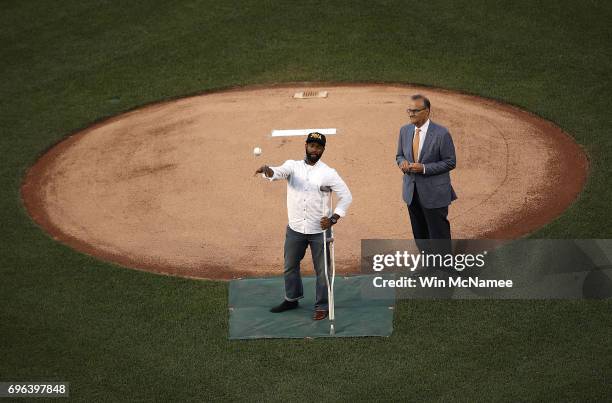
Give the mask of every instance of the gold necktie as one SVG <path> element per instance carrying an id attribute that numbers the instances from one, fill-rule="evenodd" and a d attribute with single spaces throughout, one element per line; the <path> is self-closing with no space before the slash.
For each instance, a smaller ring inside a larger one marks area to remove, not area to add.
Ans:
<path id="1" fill-rule="evenodd" d="M 414 135 L 412 147 L 413 155 L 414 162 L 418 162 L 419 153 L 420 133 L 420 129 L 416 127 Z"/>

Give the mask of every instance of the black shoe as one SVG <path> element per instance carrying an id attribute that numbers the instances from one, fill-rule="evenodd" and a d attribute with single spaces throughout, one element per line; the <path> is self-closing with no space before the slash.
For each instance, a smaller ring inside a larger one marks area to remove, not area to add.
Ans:
<path id="1" fill-rule="evenodd" d="M 298 301 L 290 301 L 284 300 L 281 304 L 270 309 L 270 312 L 277 313 L 283 312 L 289 310 L 298 308 Z"/>

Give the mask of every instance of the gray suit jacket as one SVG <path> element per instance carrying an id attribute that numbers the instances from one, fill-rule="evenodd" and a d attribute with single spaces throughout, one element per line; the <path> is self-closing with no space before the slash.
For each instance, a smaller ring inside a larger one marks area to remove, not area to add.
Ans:
<path id="1" fill-rule="evenodd" d="M 456 167 L 456 159 L 455 150 L 451 135 L 447 129 L 430 121 L 423 146 L 419 154 L 419 162 L 425 165 L 425 173 L 407 173 L 403 175 L 403 199 L 409 205 L 412 201 L 415 185 L 418 189 L 419 199 L 424 208 L 439 208 L 448 206 L 457 197 L 451 185 L 449 171 Z M 396 161 L 398 165 L 403 161 L 415 162 L 412 154 L 412 144 L 415 128 L 413 124 L 403 126 L 400 130 Z"/>

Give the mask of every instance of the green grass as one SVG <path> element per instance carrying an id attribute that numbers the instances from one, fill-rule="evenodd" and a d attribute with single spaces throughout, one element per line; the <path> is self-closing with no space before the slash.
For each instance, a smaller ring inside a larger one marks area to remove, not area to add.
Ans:
<path id="1" fill-rule="evenodd" d="M 612 182 L 609 175 L 612 162 L 612 115 L 609 111 L 612 99 L 612 6 L 609 2 L 371 1 L 344 2 L 243 1 L 239 2 L 86 1 L 40 2 L 3 1 L 0 5 L 0 144 L 2 151 L 0 213 L 3 225 L 0 267 L 0 380 L 66 380 L 72 383 L 72 397 L 85 401 L 134 399 L 349 400 L 609 400 L 612 393 L 612 304 L 608 301 L 403 301 L 397 306 L 394 336 L 386 339 L 227 342 L 226 284 L 163 277 L 119 268 L 83 255 L 53 241 L 32 223 L 20 202 L 19 185 L 28 167 L 51 145 L 92 122 L 150 102 L 227 86 L 293 81 L 385 81 L 423 84 L 469 92 L 518 105 L 558 124 L 584 146 L 592 163 L 589 181 L 579 200 L 562 216 L 533 235 L 554 238 L 612 238 Z"/>

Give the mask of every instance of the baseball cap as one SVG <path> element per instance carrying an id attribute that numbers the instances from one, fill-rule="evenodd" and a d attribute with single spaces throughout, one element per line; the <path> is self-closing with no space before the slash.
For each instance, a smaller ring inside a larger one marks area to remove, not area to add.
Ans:
<path id="1" fill-rule="evenodd" d="M 308 134 L 306 141 L 306 143 L 314 142 L 318 143 L 324 147 L 325 147 L 326 143 L 326 139 L 325 135 L 322 134 L 317 132 L 313 132 Z"/>

